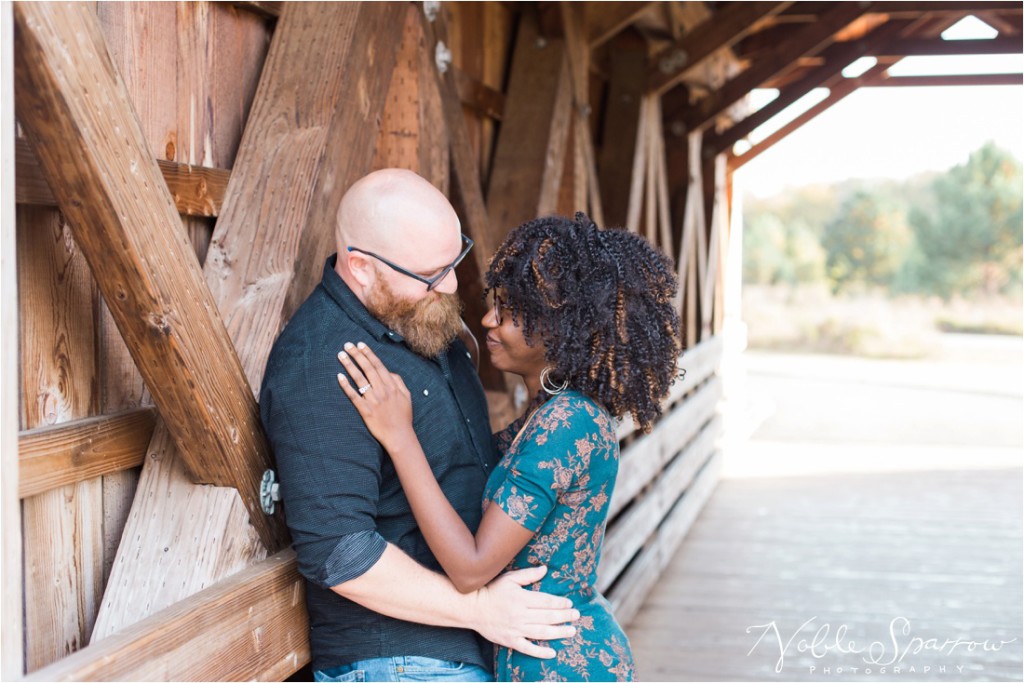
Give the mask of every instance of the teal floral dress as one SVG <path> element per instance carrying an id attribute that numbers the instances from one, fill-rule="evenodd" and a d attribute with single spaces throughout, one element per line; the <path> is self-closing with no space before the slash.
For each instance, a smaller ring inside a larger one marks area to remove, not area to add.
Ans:
<path id="1" fill-rule="evenodd" d="M 581 614 L 575 637 L 547 643 L 557 651 L 556 659 L 542 660 L 497 646 L 495 656 L 495 676 L 497 681 L 633 681 L 634 665 L 628 639 L 612 614 L 609 604 L 596 590 L 595 585 L 609 503 L 617 476 L 619 451 L 613 420 L 596 402 L 578 392 L 567 391 L 548 400 L 524 424 L 522 418 L 495 436 L 502 458 L 487 483 L 483 505 L 497 504 L 515 521 L 535 534 L 509 565 L 510 570 L 543 564 L 549 568 L 547 574 L 532 589 L 569 597 Z"/>

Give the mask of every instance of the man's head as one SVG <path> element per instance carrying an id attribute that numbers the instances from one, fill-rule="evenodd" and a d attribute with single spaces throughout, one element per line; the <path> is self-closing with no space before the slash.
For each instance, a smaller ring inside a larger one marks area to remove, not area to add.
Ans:
<path id="1" fill-rule="evenodd" d="M 456 293 L 457 279 L 453 269 L 429 288 L 427 284 L 398 270 L 387 263 L 426 279 L 434 278 L 459 257 L 464 247 L 457 215 L 444 195 L 423 178 L 408 170 L 384 169 L 369 174 L 355 183 L 342 198 L 337 215 L 337 272 L 372 314 L 404 337 L 414 351 L 431 358 L 446 348 L 461 328 L 461 307 Z"/>

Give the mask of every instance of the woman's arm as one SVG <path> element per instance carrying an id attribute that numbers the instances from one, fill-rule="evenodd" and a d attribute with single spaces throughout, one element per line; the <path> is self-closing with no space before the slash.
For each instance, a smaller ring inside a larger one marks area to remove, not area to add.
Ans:
<path id="1" fill-rule="evenodd" d="M 459 591 L 468 592 L 478 589 L 499 574 L 532 537 L 533 533 L 513 520 L 497 505 L 488 505 L 475 538 L 448 501 L 433 475 L 412 425 L 411 397 L 401 377 L 388 371 L 368 346 L 346 344 L 339 358 L 352 380 L 338 374 L 339 384 L 360 413 L 370 430 L 390 455 L 421 532 L 443 568 Z M 371 387 L 361 395 L 356 387 Z"/>

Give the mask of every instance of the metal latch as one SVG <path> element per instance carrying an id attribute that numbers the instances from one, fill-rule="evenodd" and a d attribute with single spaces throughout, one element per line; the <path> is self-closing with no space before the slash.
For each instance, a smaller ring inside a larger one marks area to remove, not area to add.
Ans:
<path id="1" fill-rule="evenodd" d="M 275 502 L 280 500 L 279 484 L 276 480 L 276 473 L 271 469 L 267 469 L 263 475 L 260 488 L 260 501 L 263 511 L 268 515 L 273 515 L 275 511 Z"/>

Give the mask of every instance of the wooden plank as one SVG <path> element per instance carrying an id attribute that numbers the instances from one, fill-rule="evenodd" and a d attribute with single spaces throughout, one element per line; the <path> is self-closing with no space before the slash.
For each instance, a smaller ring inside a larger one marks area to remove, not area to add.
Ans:
<path id="1" fill-rule="evenodd" d="M 648 10 L 655 3 L 649 2 L 586 2 L 583 11 L 588 40 L 591 48 L 596 48 L 614 37 L 625 29 Z"/>
<path id="2" fill-rule="evenodd" d="M 577 210 L 590 214 L 588 204 L 589 172 L 587 161 L 588 148 L 592 145 L 589 120 L 590 112 L 589 82 L 590 64 L 590 49 L 583 31 L 584 14 L 579 4 L 562 1 L 559 6 L 569 68 L 570 82 L 573 94 L 570 114 L 571 118 L 571 128 L 563 173 L 563 186 L 569 186 L 571 196 L 567 210 L 560 211 L 565 215 L 573 216 Z M 570 175 L 565 176 L 566 169 Z"/>
<path id="3" fill-rule="evenodd" d="M 674 453 L 678 453 L 664 469 L 659 471 L 657 482 L 625 512 L 608 527 L 602 549 L 597 588 L 603 592 L 607 590 L 658 527 L 668 512 L 691 484 L 696 474 L 714 450 L 715 442 L 721 430 L 720 420 L 716 418 L 709 423 L 703 424 L 692 441 L 678 440 L 673 449 Z"/>
<path id="4" fill-rule="evenodd" d="M 268 547 L 277 547 L 286 536 L 281 516 L 263 516 L 259 503 L 259 480 L 271 462 L 252 393 L 190 247 L 178 227 L 180 222 L 147 146 L 123 85 L 109 58 L 96 17 L 86 5 L 25 5 L 14 7 L 19 39 L 16 49 L 19 90 L 18 112 L 46 175 L 105 296 L 121 332 L 192 475 L 198 481 L 237 488 L 259 534 Z M 85 86 L 111 92 L 111 98 L 89 97 Z"/>
<path id="5" fill-rule="evenodd" d="M 250 386 L 258 388 L 273 339 L 320 275 L 333 238 L 336 208 L 344 191 L 371 168 L 378 124 L 403 27 L 405 5 L 396 3 L 296 3 L 287 5 L 278 24 L 232 175 L 232 179 L 203 273 L 222 313 Z M 265 549 L 251 537 L 248 519 L 233 490 L 193 486 L 184 476 L 180 456 L 158 424 L 108 588 L 93 637 L 107 636 L 236 572 L 265 556 Z M 197 548 L 193 538 L 219 538 L 222 542 Z"/>
<path id="6" fill-rule="evenodd" d="M 297 570 L 293 551 L 285 550 L 140 622 L 133 628 L 107 638 L 27 677 L 31 681 L 131 680 L 283 680 L 309 661 L 308 622 L 304 599 L 304 583 Z"/>
<path id="7" fill-rule="evenodd" d="M 372 169 L 403 168 L 414 171 L 428 180 L 444 193 L 448 193 L 449 150 L 443 125 L 443 116 L 433 60 L 427 55 L 421 9 L 411 4 L 406 7 L 403 32 L 382 115 Z"/>
<path id="8" fill-rule="evenodd" d="M 620 622 L 628 625 L 639 610 L 645 598 L 672 557 L 717 484 L 721 465 L 721 452 L 715 452 L 709 459 L 681 500 L 665 519 L 654 540 L 639 556 L 621 576 L 618 583 L 606 596 Z"/>
<path id="9" fill-rule="evenodd" d="M 761 23 L 788 8 L 793 2 L 746 2 L 731 4 L 716 12 L 708 19 L 692 29 L 683 38 L 658 53 L 653 59 L 647 74 L 647 87 L 650 92 L 662 94 L 679 83 L 687 72 L 698 67 L 710 56 L 721 49 L 730 47 L 746 36 L 756 31 Z"/>
<path id="10" fill-rule="evenodd" d="M 608 93 L 603 123 L 603 140 L 598 157 L 598 172 L 602 182 L 602 201 L 607 223 L 601 223 L 602 227 L 624 227 L 627 223 L 629 200 L 631 195 L 633 163 L 639 137 L 641 103 L 644 96 L 644 84 L 643 75 L 646 64 L 646 46 L 641 38 L 635 35 L 621 35 L 611 43 L 609 58 L 610 63 Z"/>
<path id="11" fill-rule="evenodd" d="M 475 241 L 470 259 L 465 259 L 457 270 L 460 294 L 465 306 L 464 318 L 476 338 L 481 340 L 486 333 L 481 321 L 487 309 L 483 299 L 483 276 L 487 269 L 489 261 L 501 240 L 491 227 L 480 179 L 478 157 L 472 147 L 466 122 L 457 92 L 456 77 L 451 68 L 443 74 L 434 69 L 444 122 L 450 147 L 452 203 L 458 214 L 464 231 Z M 500 396 L 506 389 L 505 376 L 491 364 L 488 353 L 480 359 L 479 372 L 484 386 L 490 391 L 489 396 Z M 439 41 L 444 42 L 447 37 L 447 22 L 443 14 L 434 23 L 426 22 L 424 28 L 429 54 L 433 53 Z"/>
<path id="12" fill-rule="evenodd" d="M 708 266 L 702 292 L 703 296 L 701 308 L 702 316 L 702 335 L 712 335 L 712 320 L 716 301 L 721 293 L 720 288 L 723 244 L 728 227 L 730 203 L 726 194 L 726 184 L 727 162 L 724 155 L 717 155 L 714 160 L 714 202 L 712 211 L 711 228 L 708 250 Z"/>
<path id="13" fill-rule="evenodd" d="M 232 0 L 231 4 L 239 8 L 256 14 L 266 19 L 276 20 L 281 16 L 283 2 L 272 0 Z"/>
<path id="14" fill-rule="evenodd" d="M 230 175 L 230 170 L 197 166 L 157 159 L 158 166 L 179 214 L 186 216 L 215 217 L 219 214 Z M 57 203 L 27 140 L 19 139 L 16 146 L 17 166 L 16 202 L 20 205 L 29 205 L 55 207 Z"/>
<path id="15" fill-rule="evenodd" d="M 817 21 L 798 30 L 787 42 L 765 58 L 759 60 L 730 80 L 689 112 L 684 118 L 687 130 L 692 131 L 705 128 L 719 115 L 751 91 L 786 70 L 800 57 L 817 54 L 832 39 L 834 35 L 864 14 L 868 6 L 860 3 L 841 3 L 832 6 L 820 16 Z"/>
<path id="16" fill-rule="evenodd" d="M 499 243 L 510 229 L 538 216 L 553 213 L 556 209 L 569 131 L 571 92 L 569 71 L 563 40 L 545 39 L 539 33 L 536 12 L 524 11 L 521 16 L 508 85 L 505 116 L 498 138 L 487 196 L 487 206 L 492 232 Z"/>
<path id="17" fill-rule="evenodd" d="M 623 509 L 653 481 L 657 478 L 663 467 L 711 418 L 716 410 L 722 394 L 722 386 L 719 378 L 714 378 L 669 412 L 648 435 L 642 437 L 625 449 L 620 458 L 620 470 L 608 515 L 613 516 Z"/>
<path id="18" fill-rule="evenodd" d="M 23 431 L 18 434 L 19 472 L 19 498 L 27 498 L 67 485 L 141 465 L 152 434 L 156 418 L 156 410 L 144 408 L 126 411 L 118 414 L 96 416 Z"/>
<path id="19" fill-rule="evenodd" d="M 644 95 L 641 100 L 638 121 L 630 181 L 625 226 L 628 231 L 638 233 L 640 229 L 640 220 L 643 203 L 645 178 L 647 167 L 647 157 L 649 149 L 648 139 L 650 135 L 649 127 L 651 122 L 649 112 L 652 102 L 653 95 Z"/>
<path id="20" fill-rule="evenodd" d="M 4 331 L 0 345 L 0 458 L 0 519 L 3 523 L 0 527 L 0 567 L 3 577 L 0 601 L 0 617 L 4 626 L 0 631 L 0 679 L 19 680 L 24 673 L 24 613 L 22 519 L 21 504 L 16 494 L 19 487 L 16 434 L 18 429 L 20 396 L 18 343 L 20 335 L 18 314 L 16 220 L 15 204 L 9 199 L 15 195 L 15 127 L 13 73 L 13 19 L 11 5 L 5 2 L 0 8 L 0 198 L 0 270 L 0 322 Z"/>
<path id="21" fill-rule="evenodd" d="M 96 291 L 84 257 L 71 237 L 71 230 L 56 210 L 33 208 L 17 212 L 18 282 L 21 340 L 22 426 L 30 428 L 61 423 L 90 415 L 96 407 L 93 309 Z M 24 500 L 23 513 L 25 592 L 25 666 L 30 672 L 84 646 L 93 623 L 102 582 L 102 488 L 99 479 L 70 485 Z"/>

